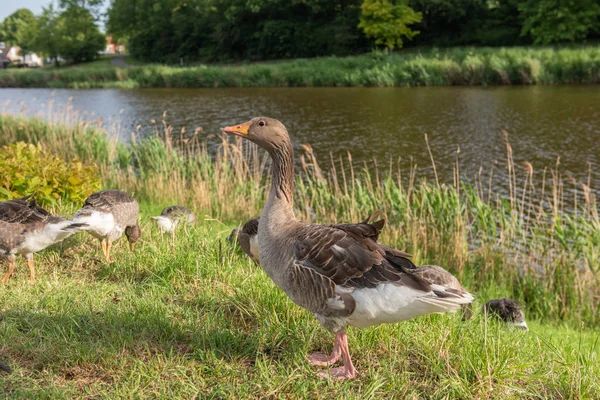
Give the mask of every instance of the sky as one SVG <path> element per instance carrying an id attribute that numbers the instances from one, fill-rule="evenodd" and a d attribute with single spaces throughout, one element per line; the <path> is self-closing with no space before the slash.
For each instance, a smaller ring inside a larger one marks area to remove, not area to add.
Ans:
<path id="1" fill-rule="evenodd" d="M 36 16 L 42 12 L 42 8 L 48 5 L 54 1 L 51 0 L 0 0 L 0 22 L 4 20 L 7 16 L 11 14 L 15 11 L 20 8 L 29 8 Z M 110 0 L 104 0 L 104 4 L 102 7 L 102 11 L 104 12 L 110 3 Z"/>

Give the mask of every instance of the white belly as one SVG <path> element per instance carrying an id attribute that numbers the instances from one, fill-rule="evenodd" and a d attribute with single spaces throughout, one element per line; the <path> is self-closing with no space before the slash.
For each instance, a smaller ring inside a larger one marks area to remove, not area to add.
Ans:
<path id="1" fill-rule="evenodd" d="M 75 215 L 72 220 L 74 222 L 88 224 L 88 227 L 84 229 L 88 231 L 94 236 L 99 239 L 111 236 L 112 241 L 122 235 L 122 228 L 116 226 L 112 213 L 103 213 L 98 211 L 94 211 L 89 215 Z"/>
<path id="2" fill-rule="evenodd" d="M 156 222 L 158 226 L 161 231 L 171 233 L 176 227 L 178 223 L 178 220 L 173 220 L 167 217 L 161 216 L 155 216 L 157 217 L 152 217 Z"/>
<path id="3" fill-rule="evenodd" d="M 250 247 L 250 252 L 255 259 L 255 260 L 259 260 L 259 252 L 258 235 L 255 235 L 251 236 L 249 241 Z"/>
<path id="4" fill-rule="evenodd" d="M 433 292 L 426 292 L 420 291 L 392 283 L 382 284 L 375 288 L 361 289 L 355 290 L 352 294 L 356 302 L 356 307 L 354 311 L 346 320 L 349 325 L 362 328 L 383 323 L 394 323 L 414 318 L 423 315 L 451 311 L 455 311 L 461 306 L 459 305 L 449 307 L 447 304 L 440 304 Z"/>
<path id="5" fill-rule="evenodd" d="M 42 229 L 29 232 L 26 235 L 25 241 L 20 245 L 17 251 L 20 254 L 26 254 L 35 253 L 44 249 L 49 246 L 66 238 L 72 235 L 75 232 L 68 232 L 62 231 L 62 228 L 71 224 L 71 221 L 62 221 L 61 223 L 49 224 Z"/>

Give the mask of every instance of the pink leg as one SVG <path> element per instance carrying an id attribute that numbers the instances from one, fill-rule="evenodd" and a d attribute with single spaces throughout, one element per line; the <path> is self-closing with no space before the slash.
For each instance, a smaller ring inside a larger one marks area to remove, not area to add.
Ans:
<path id="1" fill-rule="evenodd" d="M 333 377 L 340 380 L 347 379 L 352 379 L 356 377 L 357 371 L 354 367 L 351 360 L 349 352 L 348 345 L 347 337 L 346 333 L 341 333 L 336 335 L 336 346 L 339 342 L 339 348 L 341 351 L 341 355 L 343 358 L 344 365 L 341 367 L 332 368 L 331 370 L 327 371 L 322 371 L 317 374 L 319 377 L 326 378 Z M 334 353 L 336 348 L 334 344 Z"/>
<path id="2" fill-rule="evenodd" d="M 308 361 L 315 366 L 329 366 L 334 364 L 341 360 L 342 352 L 342 345 L 340 335 L 336 335 L 336 336 L 332 353 L 329 355 L 317 352 L 313 353 L 308 357 Z"/>

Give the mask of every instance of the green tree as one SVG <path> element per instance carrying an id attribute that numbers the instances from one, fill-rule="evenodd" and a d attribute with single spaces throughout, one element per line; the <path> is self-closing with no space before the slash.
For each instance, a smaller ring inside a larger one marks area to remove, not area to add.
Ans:
<path id="1" fill-rule="evenodd" d="M 105 47 L 105 38 L 94 21 L 93 15 L 86 9 L 80 6 L 75 5 L 67 8 L 59 15 L 58 22 L 58 33 L 59 37 L 58 50 L 61 57 L 75 63 L 90 61 L 98 57 L 98 53 Z"/>
<path id="2" fill-rule="evenodd" d="M 445 46 L 471 44 L 478 43 L 479 31 L 487 31 L 486 21 L 491 9 L 495 7 L 495 3 L 504 1 L 484 0 L 409 0 L 408 5 L 416 11 L 422 13 L 422 21 L 413 27 L 421 32 L 415 40 L 415 44 Z"/>
<path id="3" fill-rule="evenodd" d="M 24 32 L 28 29 L 30 25 L 35 24 L 36 19 L 34 14 L 28 9 L 22 8 L 17 10 L 6 18 L 5 19 L 2 24 L 2 40 L 14 45 L 21 45 L 23 38 Z"/>
<path id="4" fill-rule="evenodd" d="M 403 44 L 402 36 L 411 39 L 420 32 L 411 30 L 411 29 L 407 26 L 422 21 L 422 14 L 415 11 L 407 5 L 407 0 L 399 0 L 394 3 L 392 0 L 364 0 L 361 9 L 362 13 L 358 27 L 362 29 L 366 36 L 375 39 L 375 44 L 384 45 L 391 50 L 397 47 L 401 48 Z"/>
<path id="5" fill-rule="evenodd" d="M 34 23 L 30 24 L 23 34 L 24 38 L 24 42 L 22 46 L 24 50 L 38 53 L 43 56 L 51 58 L 58 62 L 58 58 L 60 50 L 60 29 L 58 15 L 52 4 L 43 9 L 42 13 L 36 18 Z"/>
<path id="6" fill-rule="evenodd" d="M 530 36 L 536 44 L 545 44 L 574 41 L 584 39 L 591 33 L 598 29 L 600 13 L 600 5 L 598 0 L 525 0 L 518 6 L 523 23 L 521 35 Z"/>

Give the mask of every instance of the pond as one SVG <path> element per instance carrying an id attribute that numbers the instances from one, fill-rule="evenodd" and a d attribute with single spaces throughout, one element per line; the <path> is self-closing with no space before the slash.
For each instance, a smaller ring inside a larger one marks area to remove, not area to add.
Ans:
<path id="1" fill-rule="evenodd" d="M 417 176 L 433 177 L 433 170 L 425 139 L 427 134 L 440 182 L 452 183 L 458 148 L 461 174 L 466 181 L 474 181 L 481 168 L 486 178 L 496 160 L 494 184 L 501 193 L 507 189 L 505 171 L 506 149 L 503 131 L 507 131 L 517 169 L 525 161 L 531 163 L 537 176 L 541 175 L 544 167 L 555 168 L 560 157 L 559 171 L 565 176 L 572 175 L 577 181 L 586 182 L 590 179 L 592 188 L 597 192 L 600 185 L 600 86 L 525 87 L 331 88 L 239 88 L 217 89 L 148 89 L 130 90 L 108 89 L 85 90 L 49 89 L 0 89 L 2 97 L 0 112 L 48 115 L 49 107 L 61 115 L 68 106 L 77 118 L 91 120 L 102 118 L 104 126 L 118 127 L 123 138 L 128 139 L 139 124 L 142 132 L 152 132 L 152 120 L 160 121 L 166 110 L 166 120 L 178 133 L 183 126 L 189 132 L 200 126 L 205 134 L 218 133 L 220 127 L 244 121 L 254 116 L 266 115 L 279 119 L 287 126 L 296 146 L 305 143 L 311 144 L 321 165 L 326 170 L 330 164 L 330 154 L 336 159 L 350 152 L 355 166 L 366 162 L 372 168 L 374 159 L 383 170 L 392 158 L 408 171 L 410 165 L 417 165 Z"/>

